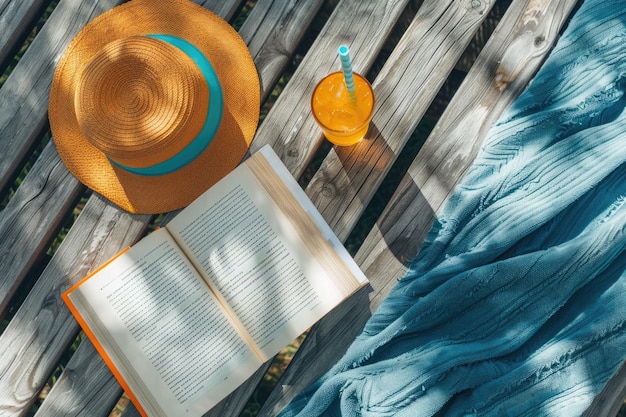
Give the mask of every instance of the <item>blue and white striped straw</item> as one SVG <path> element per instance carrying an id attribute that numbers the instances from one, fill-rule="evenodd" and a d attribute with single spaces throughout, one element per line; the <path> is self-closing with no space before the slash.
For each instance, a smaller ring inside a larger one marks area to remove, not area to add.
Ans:
<path id="1" fill-rule="evenodd" d="M 350 93 L 354 93 L 355 89 L 352 69 L 348 46 L 342 44 L 338 49 L 339 54 L 342 66 L 344 77 L 347 89 Z"/>

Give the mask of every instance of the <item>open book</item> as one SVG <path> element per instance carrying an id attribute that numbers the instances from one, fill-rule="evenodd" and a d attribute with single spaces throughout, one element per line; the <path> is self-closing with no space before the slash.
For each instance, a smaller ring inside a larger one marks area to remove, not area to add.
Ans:
<path id="1" fill-rule="evenodd" d="M 181 212 L 164 227 L 150 234 L 117 256 L 63 294 L 63 299 L 140 412 L 149 416 L 201 416 L 241 384 L 261 366 L 343 300 L 367 282 L 361 271 L 306 195 L 269 146 L 265 146 Z"/>

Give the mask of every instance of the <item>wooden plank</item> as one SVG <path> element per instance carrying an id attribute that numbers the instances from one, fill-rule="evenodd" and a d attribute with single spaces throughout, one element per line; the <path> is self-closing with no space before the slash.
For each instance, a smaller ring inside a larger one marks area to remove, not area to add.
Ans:
<path id="1" fill-rule="evenodd" d="M 134 243 L 143 232 L 148 219 L 147 215 L 131 215 L 121 211 L 98 196 L 93 196 L 79 217 L 80 228 L 72 228 L 13 319 L 0 337 L 0 416 L 21 416 L 26 412 L 59 360 L 60 356 L 73 341 L 78 331 L 78 326 L 59 296 L 62 291 L 88 274 L 91 270 L 109 259 L 124 247 Z M 96 375 L 92 368 L 84 367 L 81 372 Z"/>
<path id="2" fill-rule="evenodd" d="M 30 269 L 38 262 L 56 233 L 66 211 L 72 208 L 81 188 L 78 182 L 67 170 L 58 157 L 56 150 L 53 146 L 47 146 L 29 174 L 40 181 L 24 181 L 0 216 L 0 253 L 6 256 L 0 256 L 0 270 L 5 272 L 0 276 L 0 316 L 4 313 L 10 299 Z"/>
<path id="3" fill-rule="evenodd" d="M 131 403 L 127 408 L 125 408 L 121 416 L 122 417 L 141 417 L 141 415 Z"/>
<path id="4" fill-rule="evenodd" d="M 106 370 L 97 364 L 95 358 L 100 356 L 91 343 L 81 343 L 71 361 L 65 368 L 63 373 L 56 382 L 53 388 L 55 392 L 51 401 L 45 401 L 37 411 L 34 417 L 107 417 L 117 402 L 122 392 L 121 388 L 110 372 L 102 372 Z M 81 398 L 76 398 L 77 393 Z M 78 391 L 76 387 L 82 387 Z"/>
<path id="5" fill-rule="evenodd" d="M 242 38 L 248 40 L 248 45 L 257 67 L 261 84 L 262 102 L 266 100 L 273 87 L 284 71 L 311 22 L 324 3 L 324 0 L 301 0 L 297 2 L 273 1 L 258 1 L 239 31 Z"/>
<path id="6" fill-rule="evenodd" d="M 227 21 L 231 21 L 234 16 L 236 12 L 240 10 L 241 6 L 246 0 L 227 0 L 229 1 L 221 0 L 192 0 L 196 3 L 214 12 Z"/>
<path id="7" fill-rule="evenodd" d="M 313 328 L 262 410 L 260 416 L 276 415 L 295 395 L 318 378 L 340 358 L 370 315 L 405 271 L 407 261 L 418 253 L 418 244 L 430 227 L 434 214 L 442 205 L 449 192 L 470 164 L 489 126 L 529 81 L 556 40 L 557 34 L 576 2 L 572 0 L 554 0 L 544 2 L 538 14 L 533 13 L 538 3 L 533 0 L 515 0 L 509 9 L 419 154 L 384 212 L 356 256 L 357 261 L 371 281 L 371 287 L 364 289 L 328 315 Z M 397 66 L 392 56 L 386 65 Z M 506 74 L 511 75 L 505 85 L 501 81 Z M 529 46 L 519 40 L 532 41 Z M 416 175 L 425 171 L 427 175 Z"/>
<path id="8" fill-rule="evenodd" d="M 9 61 L 17 49 L 19 49 L 20 44 L 27 35 L 27 31 L 31 27 L 32 23 L 45 9 L 48 2 L 41 0 L 4 0 L 0 2 L 0 26 L 2 29 L 0 32 L 0 69 Z"/>

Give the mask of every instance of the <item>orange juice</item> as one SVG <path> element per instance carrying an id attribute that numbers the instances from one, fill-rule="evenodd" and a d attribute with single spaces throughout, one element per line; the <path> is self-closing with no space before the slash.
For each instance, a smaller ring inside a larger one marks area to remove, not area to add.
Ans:
<path id="1" fill-rule="evenodd" d="M 353 73 L 355 87 L 355 91 L 353 95 L 346 89 L 343 72 L 336 72 L 328 75 L 319 82 L 313 93 L 311 101 L 312 112 L 327 139 L 335 145 L 346 146 L 355 144 L 364 137 L 368 129 L 373 113 L 375 100 L 372 88 L 368 81 L 358 74 Z"/>

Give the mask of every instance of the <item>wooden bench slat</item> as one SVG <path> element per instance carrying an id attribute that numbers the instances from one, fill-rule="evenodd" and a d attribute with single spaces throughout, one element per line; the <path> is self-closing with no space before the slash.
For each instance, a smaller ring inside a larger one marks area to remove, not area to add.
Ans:
<path id="1" fill-rule="evenodd" d="M 248 45 L 258 69 L 261 86 L 263 102 L 271 92 L 272 88 L 284 71 L 306 31 L 316 14 L 324 3 L 324 0 L 301 0 L 297 2 L 284 1 L 259 1 L 252 10 L 241 28 L 239 32 L 243 39 L 249 40 Z"/>
<path id="2" fill-rule="evenodd" d="M 626 361 L 624 361 L 616 373 L 607 383 L 601 392 L 594 399 L 592 403 L 582 416 L 584 417 L 615 417 L 626 401 L 624 399 L 626 395 Z"/>
<path id="3" fill-rule="evenodd" d="M 0 68 L 11 58 L 10 54 L 15 52 L 19 47 L 18 43 L 27 36 L 27 31 L 36 17 L 43 12 L 44 8 L 48 4 L 43 0 L 3 0 L 0 4 L 0 25 L 2 29 L 0 32 Z"/>
<path id="4" fill-rule="evenodd" d="M 0 271 L 4 271 L 0 276 L 0 316 L 4 313 L 11 298 L 26 275 L 45 251 L 63 219 L 64 213 L 71 209 L 82 188 L 61 162 L 53 145 L 49 144 L 45 149 L 29 174 L 39 181 L 25 181 L 16 193 L 0 216 L 0 254 L 7 254 L 0 257 Z M 20 248 L 19 252 L 14 250 Z"/>
<path id="5" fill-rule="evenodd" d="M 196 3 L 212 11 L 227 21 L 231 21 L 235 14 L 241 7 L 245 0 L 192 0 Z"/>
<path id="6" fill-rule="evenodd" d="M 539 19 L 536 26 L 532 26 L 533 19 L 527 19 L 536 2 L 532 0 L 515 0 L 503 18 L 437 125 L 419 153 L 401 184 L 356 256 L 357 261 L 371 281 L 371 288 L 365 288 L 321 320 L 310 332 L 265 405 L 259 416 L 275 416 L 296 394 L 316 380 L 340 358 L 370 315 L 406 270 L 406 261 L 417 254 L 417 245 L 431 226 L 434 214 L 442 206 L 443 201 L 470 164 L 486 132 L 483 127 L 496 118 L 528 82 L 543 60 L 549 48 L 556 40 L 556 34 L 575 4 L 576 0 L 554 0 L 545 5 L 545 15 L 532 17 Z M 498 63 L 508 53 L 519 50 L 519 38 L 526 39 L 529 32 L 546 41 L 517 55 L 517 63 L 524 63 L 524 68 L 503 90 L 496 81 Z M 438 177 L 453 179 L 430 189 L 416 179 L 415 170 L 428 169 L 428 178 L 435 181 Z M 463 155 L 447 163 L 451 149 L 461 147 L 454 155 Z M 444 155 L 444 160 L 433 160 L 433 152 Z M 474 111 L 478 103 L 482 103 L 481 112 Z M 438 204 L 430 204 L 433 198 L 437 198 Z M 439 187 L 447 191 L 443 197 Z"/>
<path id="7" fill-rule="evenodd" d="M 49 401 L 44 401 L 37 411 L 34 417 L 107 417 L 118 401 L 122 391 L 120 386 L 110 372 L 103 372 L 107 369 L 97 365 L 99 354 L 91 343 L 81 343 L 64 371 L 54 385 L 55 392 Z M 77 393 L 81 398 L 76 398 Z M 82 387 L 78 391 L 76 387 Z"/>

